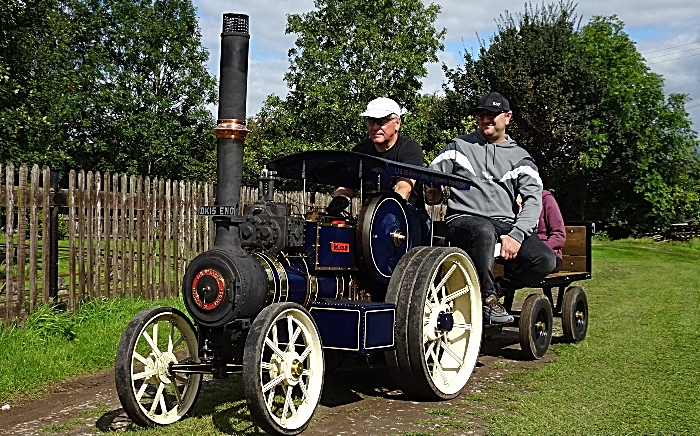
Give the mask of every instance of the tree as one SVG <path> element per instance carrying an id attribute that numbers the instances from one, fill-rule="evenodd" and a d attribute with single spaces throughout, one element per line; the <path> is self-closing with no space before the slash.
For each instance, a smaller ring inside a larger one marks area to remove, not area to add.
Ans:
<path id="1" fill-rule="evenodd" d="M 212 131 L 214 121 L 206 105 L 215 102 L 216 82 L 203 66 L 209 55 L 201 46 L 201 37 L 191 0 L 59 0 L 52 3 L 56 10 L 45 19 L 53 27 L 41 34 L 53 50 L 23 59 L 29 66 L 16 61 L 12 77 L 21 77 L 24 68 L 30 68 L 32 80 L 21 88 L 29 98 L 24 106 L 12 101 L 2 109 L 13 116 L 14 123 L 3 122 L 3 127 L 17 132 L 10 136 L 9 145 L 13 151 L 9 158 L 17 162 L 48 164 L 55 166 L 175 178 L 209 179 L 213 176 L 215 141 Z M 16 33 L 27 35 L 20 42 L 20 54 L 29 52 L 33 28 L 29 19 Z M 37 118 L 44 123 L 40 126 L 28 122 Z M 44 106 L 32 105 L 34 95 Z"/>
<path id="2" fill-rule="evenodd" d="M 440 8 L 433 4 L 426 6 L 419 0 L 380 0 L 373 2 L 358 0 L 315 0 L 316 10 L 303 14 L 289 15 L 286 32 L 297 34 L 295 45 L 289 52 L 290 64 L 285 80 L 291 90 L 284 100 L 274 95 L 267 99 L 255 120 L 260 129 L 257 135 L 248 135 L 249 143 L 270 150 L 282 150 L 286 153 L 303 149 L 349 149 L 367 134 L 359 115 L 369 101 L 380 96 L 392 98 L 411 112 L 415 109 L 421 87 L 421 78 L 427 75 L 426 63 L 437 61 L 436 51 L 442 49 L 441 41 L 446 31 L 435 29 L 434 23 Z M 277 153 L 268 153 L 257 148 L 260 155 Z M 247 178 L 256 177 L 249 172 Z"/>
<path id="3" fill-rule="evenodd" d="M 560 2 L 540 7 L 525 6 L 525 13 L 514 15 L 507 12 L 498 20 L 498 31 L 488 45 L 482 40 L 478 59 L 466 53 L 464 67 L 446 71 L 448 82 L 446 97 L 454 107 L 472 108 L 478 97 L 490 89 L 498 90 L 508 97 L 515 108 L 510 133 L 535 159 L 546 186 L 555 191 L 565 219 L 589 219 L 605 223 L 611 230 L 640 231 L 659 225 L 667 225 L 680 212 L 693 214 L 692 200 L 697 188 L 687 175 L 695 166 L 697 140 L 684 109 L 685 96 L 664 97 L 661 76 L 651 73 L 616 17 L 596 17 L 581 28 L 572 2 Z"/>
<path id="4" fill-rule="evenodd" d="M 65 95 L 73 91 L 70 86 L 75 82 L 76 75 L 68 66 L 68 45 L 79 29 L 65 12 L 70 7 L 67 2 L 60 0 L 39 0 L 28 2 L 21 2 L 14 0 L 0 0 L 0 93 L 0 163 L 11 161 L 18 164 L 25 163 L 55 166 L 67 158 L 65 151 L 60 147 L 62 102 Z"/>
<path id="5" fill-rule="evenodd" d="M 191 0 L 86 0 L 76 12 L 93 30 L 81 43 L 82 61 L 88 64 L 90 72 L 98 72 L 95 82 L 91 83 L 92 97 L 81 105 L 73 105 L 75 124 L 69 139 L 72 155 L 82 157 L 74 163 L 78 166 L 130 173 L 156 175 L 160 177 L 206 179 L 212 177 L 215 142 L 211 129 L 214 125 L 212 115 L 205 105 L 216 102 L 215 81 L 204 66 L 209 54 L 200 46 L 201 35 Z"/>
<path id="6" fill-rule="evenodd" d="M 685 109 L 687 96 L 675 94 L 666 99 L 663 90 L 663 77 L 650 72 L 628 35 L 623 32 L 624 24 L 615 17 L 594 17 L 577 36 L 577 48 L 581 58 L 589 67 L 594 83 L 600 84 L 595 116 L 588 125 L 589 148 L 581 157 L 581 164 L 590 174 L 588 206 L 592 218 L 607 221 L 611 227 L 619 227 L 632 232 L 645 231 L 652 227 L 666 227 L 674 220 L 698 217 L 699 184 L 688 177 L 691 171 L 697 171 L 698 142 Z"/>
<path id="7" fill-rule="evenodd" d="M 476 119 L 466 111 L 456 111 L 449 105 L 449 101 L 443 96 L 434 93 L 419 96 L 411 113 L 403 119 L 402 127 L 403 133 L 417 141 L 423 148 L 425 166 L 429 165 L 446 144 L 457 136 L 467 131 L 472 131 L 477 128 Z M 448 116 L 452 122 L 449 123 L 445 121 Z"/>

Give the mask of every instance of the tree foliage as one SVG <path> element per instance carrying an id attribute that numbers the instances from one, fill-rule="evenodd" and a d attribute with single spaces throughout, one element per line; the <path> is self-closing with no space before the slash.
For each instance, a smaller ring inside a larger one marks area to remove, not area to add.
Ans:
<path id="1" fill-rule="evenodd" d="M 685 219 L 699 216 L 700 184 L 688 178 L 697 158 L 697 135 L 692 129 L 685 107 L 687 95 L 673 94 L 667 99 L 663 91 L 663 78 L 651 72 L 623 29 L 623 23 L 614 17 L 596 17 L 576 36 L 580 57 L 589 67 L 596 83 L 601 84 L 597 100 L 596 115 L 590 122 L 588 134 L 589 150 L 581 155 L 582 163 L 591 175 L 588 202 L 592 217 L 632 231 L 641 231 L 653 226 L 665 227 L 673 220 Z"/>
<path id="2" fill-rule="evenodd" d="M 209 179 L 212 175 L 215 140 L 211 132 L 214 122 L 206 104 L 215 102 L 216 81 L 203 67 L 209 55 L 200 45 L 201 36 L 191 0 L 39 0 L 28 3 L 7 21 L 3 21 L 3 30 L 16 36 L 16 55 L 3 62 L 8 78 L 2 83 L 0 115 L 5 130 L 2 159 L 63 167 L 177 178 Z M 11 99 L 3 98 L 13 93 L 20 98 Z M 40 4 L 46 13 L 37 9 Z"/>
<path id="3" fill-rule="evenodd" d="M 294 46 L 289 52 L 290 66 L 284 77 L 290 90 L 285 99 L 275 96 L 268 97 L 254 122 L 259 129 L 248 137 L 256 156 L 261 158 L 304 149 L 349 149 L 366 135 L 366 129 L 359 116 L 369 101 L 380 96 L 392 98 L 411 112 L 405 118 L 410 118 L 418 104 L 421 79 L 427 75 L 426 63 L 437 61 L 436 52 L 442 48 L 441 41 L 446 31 L 433 27 L 440 7 L 433 4 L 426 6 L 419 0 L 380 0 L 373 2 L 358 0 L 315 0 L 316 10 L 303 14 L 289 15 L 286 32 L 298 35 Z M 250 168 L 246 179 L 255 178 L 254 168 Z"/>
<path id="4" fill-rule="evenodd" d="M 690 175 L 697 170 L 697 135 L 692 131 L 685 107 L 686 95 L 663 96 L 663 77 L 651 72 L 624 29 L 623 23 L 615 17 L 596 17 L 582 27 L 571 1 L 535 7 L 528 3 L 523 13 L 514 15 L 506 12 L 498 19 L 498 30 L 488 43 L 482 40 L 478 58 L 465 53 L 463 66 L 447 71 L 448 83 L 445 97 L 452 107 L 468 110 L 484 92 L 496 90 L 508 96 L 515 111 L 509 132 L 535 159 L 547 187 L 555 191 L 565 219 L 589 219 L 604 223 L 611 229 L 636 232 L 669 224 L 671 220 L 698 217 L 698 184 Z M 448 116 L 445 122 L 454 123 Z"/>
<path id="5" fill-rule="evenodd" d="M 66 4 L 60 0 L 39 0 L 28 2 L 21 2 L 14 0 L 0 0 L 0 90 L 0 162 L 55 164 L 64 160 L 67 156 L 60 146 L 62 134 L 59 124 L 64 106 L 62 102 L 66 94 L 74 92 L 75 73 L 66 67 L 68 60 L 68 45 L 79 29 L 70 21 L 65 11 Z"/>

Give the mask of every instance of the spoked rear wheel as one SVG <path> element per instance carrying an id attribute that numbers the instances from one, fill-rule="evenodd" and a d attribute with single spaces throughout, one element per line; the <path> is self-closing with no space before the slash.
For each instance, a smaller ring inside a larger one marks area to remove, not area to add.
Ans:
<path id="1" fill-rule="evenodd" d="M 274 435 L 295 435 L 306 429 L 321 396 L 324 374 L 324 365 L 321 341 L 315 322 L 304 308 L 296 303 L 287 302 L 270 304 L 255 318 L 246 341 L 243 360 L 244 388 L 250 411 L 257 424 L 268 433 Z"/>
<path id="2" fill-rule="evenodd" d="M 412 304 L 410 308 L 408 327 L 408 339 L 411 367 L 415 373 L 415 391 L 418 396 L 429 399 L 448 399 L 456 397 L 467 382 L 476 363 L 481 342 L 482 330 L 482 308 L 479 281 L 474 267 L 468 255 L 462 249 L 451 247 L 433 247 L 424 252 L 424 261 L 417 269 L 417 275 L 413 285 Z"/>
<path id="3" fill-rule="evenodd" d="M 194 404 L 200 390 L 202 377 L 200 373 L 185 375 L 170 373 L 170 363 L 199 362 L 197 340 L 193 325 L 187 317 L 177 309 L 166 307 L 155 307 L 144 310 L 135 316 L 124 331 L 118 346 L 115 365 L 115 379 L 118 396 L 129 418 L 138 425 L 147 427 L 174 423 L 187 414 Z"/>
<path id="4" fill-rule="evenodd" d="M 385 302 L 397 305 L 394 332 L 396 349 L 385 352 L 385 357 L 391 378 L 403 392 L 410 395 L 415 395 L 414 387 L 416 386 L 414 373 L 411 368 L 409 352 L 408 331 L 409 312 L 411 308 L 413 287 L 418 274 L 419 268 L 425 258 L 426 250 L 431 250 L 428 246 L 413 247 L 402 257 L 393 273 L 388 286 Z"/>

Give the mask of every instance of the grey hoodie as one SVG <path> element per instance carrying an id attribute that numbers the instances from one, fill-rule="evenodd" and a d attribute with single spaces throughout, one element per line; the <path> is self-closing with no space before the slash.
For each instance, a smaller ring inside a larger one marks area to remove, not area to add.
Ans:
<path id="1" fill-rule="evenodd" d="M 451 187 L 451 194 L 447 201 L 448 209 L 446 219 L 447 223 L 462 215 L 478 216 L 506 222 L 514 226 L 508 235 L 521 242 L 536 229 L 541 209 L 542 182 L 537 168 L 529 154 L 507 135 L 505 141 L 495 144 L 489 144 L 479 129 L 475 133 L 460 136 L 451 141 L 430 164 L 430 168 L 462 176 L 469 179 L 473 185 L 470 190 L 458 190 Z M 518 206 L 515 199 L 519 193 L 522 198 L 522 210 L 518 215 Z"/>

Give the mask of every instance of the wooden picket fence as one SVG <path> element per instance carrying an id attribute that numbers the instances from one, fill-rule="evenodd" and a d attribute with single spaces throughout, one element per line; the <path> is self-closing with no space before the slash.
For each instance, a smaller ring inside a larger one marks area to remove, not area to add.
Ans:
<path id="1" fill-rule="evenodd" d="M 70 310 L 75 310 L 81 302 L 94 298 L 139 297 L 152 299 L 178 295 L 186 265 L 197 255 L 213 246 L 214 228 L 210 217 L 197 215 L 198 206 L 213 205 L 215 188 L 212 184 L 95 172 L 70 171 L 67 186 L 54 192 L 50 189 L 50 169 L 21 165 L 18 170 L 10 163 L 4 168 L 0 168 L 0 208 L 0 240 L 4 240 L 0 250 L 0 319 L 5 321 L 22 320 L 43 302 L 57 302 L 50 294 L 48 274 L 50 261 L 49 220 L 53 200 L 66 199 L 59 214 L 68 243 L 62 242 L 58 249 L 59 283 L 58 299 Z M 294 204 L 293 212 L 299 213 L 304 199 L 301 192 L 276 192 L 275 200 Z M 258 200 L 257 188 L 242 187 L 239 206 Z M 331 198 L 327 194 L 315 194 L 315 205 L 325 206 Z M 307 192 L 306 205 L 310 202 L 311 194 Z"/>

